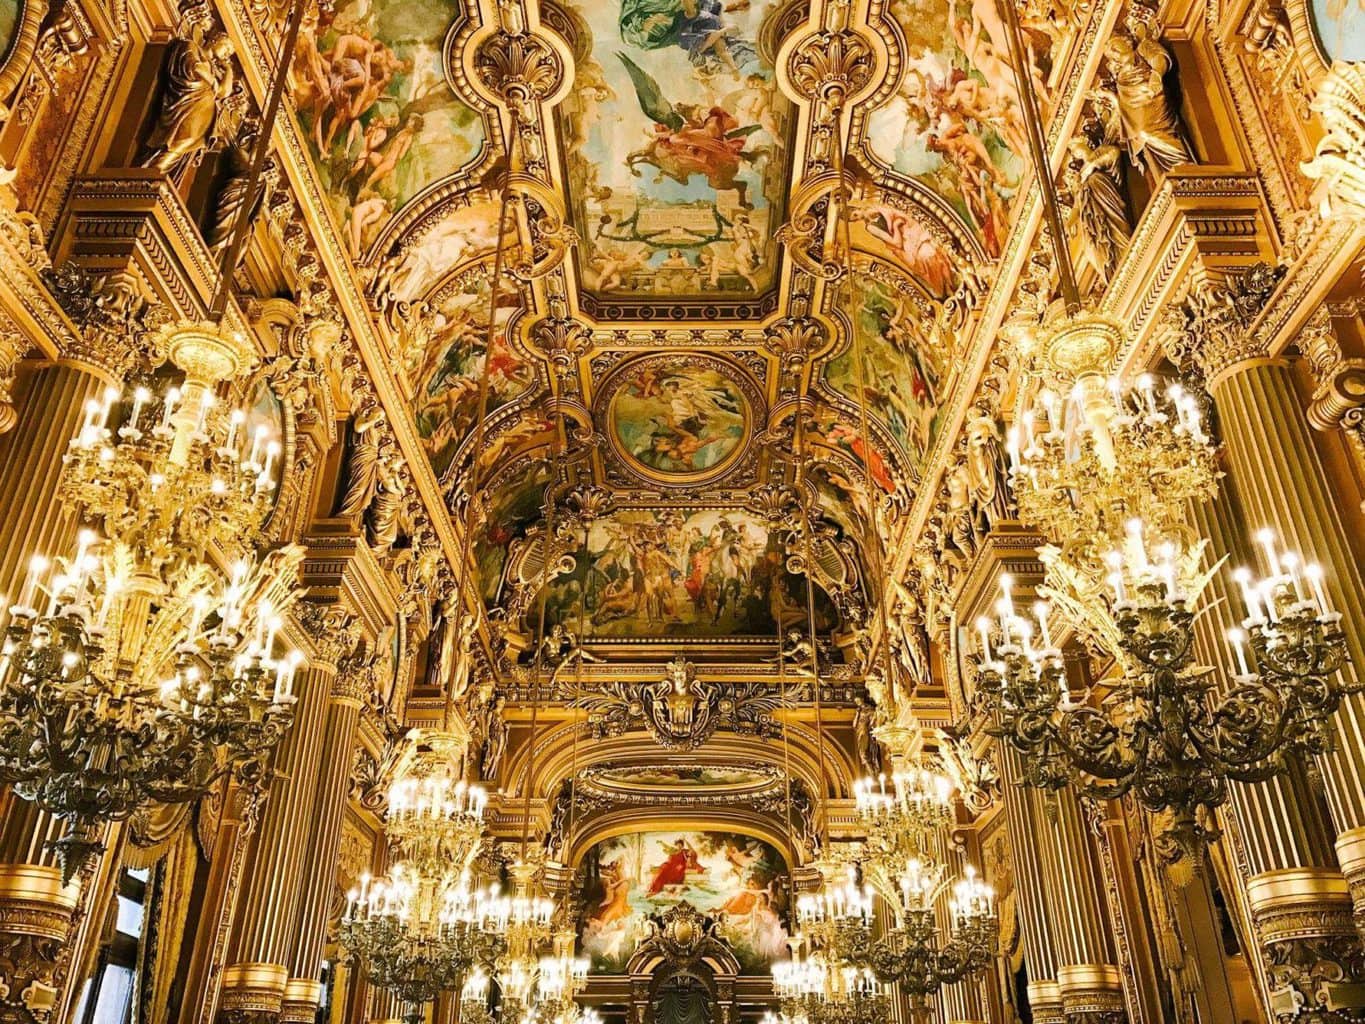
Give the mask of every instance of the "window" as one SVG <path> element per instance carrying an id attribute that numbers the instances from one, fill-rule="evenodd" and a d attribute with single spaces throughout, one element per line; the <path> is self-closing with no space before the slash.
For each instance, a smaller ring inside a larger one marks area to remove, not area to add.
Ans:
<path id="1" fill-rule="evenodd" d="M 125 870 L 120 873 L 116 898 L 115 929 L 111 938 L 101 950 L 93 973 L 84 986 L 74 1019 L 75 1024 L 127 1024 L 131 1017 L 138 949 L 143 930 L 149 877 L 147 869 Z"/>

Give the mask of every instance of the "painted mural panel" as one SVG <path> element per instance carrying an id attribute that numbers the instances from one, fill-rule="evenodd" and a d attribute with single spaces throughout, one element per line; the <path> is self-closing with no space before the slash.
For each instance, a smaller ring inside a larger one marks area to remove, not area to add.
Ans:
<path id="1" fill-rule="evenodd" d="M 489 282 L 485 275 L 472 275 L 462 287 L 452 290 L 437 309 L 427 344 L 413 378 L 416 384 L 414 412 L 419 435 L 437 476 L 444 474 L 459 447 L 478 420 L 480 384 L 487 366 L 486 412 L 490 414 L 528 390 L 535 381 L 532 364 L 508 345 L 506 327 L 517 301 L 515 296 L 506 296 L 496 313 L 494 330 L 489 331 Z"/>
<path id="2" fill-rule="evenodd" d="M 547 619 L 576 629 L 580 600 L 591 623 L 592 637 L 649 636 L 693 638 L 740 635 L 774 637 L 780 620 L 786 626 L 806 623 L 806 581 L 785 571 L 782 535 L 770 532 L 758 517 L 739 510 L 634 510 L 594 520 L 588 532 L 587 548 L 576 553 L 574 570 L 552 582 L 546 604 Z M 835 614 L 824 593 L 816 589 L 817 628 L 824 632 L 835 624 Z"/>
<path id="3" fill-rule="evenodd" d="M 946 198 L 976 232 L 988 254 L 999 257 L 1009 230 L 1007 204 L 1018 186 L 1027 139 L 1010 61 L 1006 31 L 993 0 L 894 0 L 889 12 L 906 37 L 904 76 L 895 95 L 869 117 L 868 138 L 872 152 L 898 172 L 922 182 Z M 1048 95 L 1040 72 L 1031 67 L 1039 97 Z"/>
<path id="4" fill-rule="evenodd" d="M 480 586 L 485 602 L 492 604 L 497 598 L 508 554 L 508 545 L 541 516 L 544 504 L 544 491 L 550 477 L 548 465 L 541 460 L 528 465 L 524 471 L 490 489 L 491 505 L 485 518 L 483 530 L 475 535 L 473 547 L 480 580 Z"/>
<path id="5" fill-rule="evenodd" d="M 1356 61 L 1365 61 L 1365 0 L 1312 0 L 1311 7 L 1313 23 L 1319 41 L 1329 60 Z"/>
<path id="6" fill-rule="evenodd" d="M 772 284 L 778 255 L 771 235 L 783 218 L 790 106 L 775 85 L 772 68 L 756 43 L 763 20 L 773 6 L 763 0 L 602 0 L 571 5 L 578 32 L 575 87 L 561 107 L 566 162 L 580 235 L 580 265 L 587 287 L 599 293 L 657 293 L 663 295 L 753 294 Z"/>
<path id="7" fill-rule="evenodd" d="M 739 388 L 715 368 L 647 362 L 640 365 L 613 393 L 609 414 L 613 435 L 626 457 L 645 469 L 671 476 L 694 476 L 721 468 L 737 454 L 748 430 L 749 407 Z"/>
<path id="8" fill-rule="evenodd" d="M 622 973 L 639 941 L 648 935 L 647 919 L 685 900 L 718 920 L 720 936 L 730 945 L 745 973 L 758 974 L 787 952 L 788 868 L 782 855 L 772 845 L 752 837 L 725 832 L 664 831 L 631 834 L 603 840 L 590 849 L 580 864 L 578 876 L 583 908 L 580 919 L 581 950 L 590 958 L 593 973 Z"/>
<path id="9" fill-rule="evenodd" d="M 328 194 L 348 248 L 357 256 L 365 251 L 394 212 L 430 185 L 470 164 L 482 150 L 486 132 L 480 115 L 456 97 L 443 75 L 442 42 L 460 8 L 457 0 L 347 0 L 338 6 L 309 5 L 294 60 L 293 97 L 311 146 L 323 188 Z"/>
<path id="10" fill-rule="evenodd" d="M 20 21 L 20 16 L 24 6 L 23 0 L 0 0 L 0 58 L 7 57 L 17 35 Z"/>
<path id="11" fill-rule="evenodd" d="M 860 276 L 855 291 L 860 298 L 855 323 L 863 363 L 861 387 L 852 344 L 826 366 L 826 381 L 856 405 L 865 389 L 868 412 L 886 426 L 904 452 L 917 459 L 925 454 L 934 435 L 940 401 L 951 370 L 946 364 L 950 354 L 938 351 L 920 327 L 921 320 L 908 299 L 886 283 Z"/>

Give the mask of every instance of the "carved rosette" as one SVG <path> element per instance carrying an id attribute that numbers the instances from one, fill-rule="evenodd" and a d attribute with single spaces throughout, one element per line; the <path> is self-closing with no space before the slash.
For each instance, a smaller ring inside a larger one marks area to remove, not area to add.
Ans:
<path id="1" fill-rule="evenodd" d="M 63 887 L 59 870 L 50 867 L 26 864 L 3 864 L 0 870 L 0 1020 L 17 1024 L 48 1024 L 58 996 L 56 972 L 61 952 L 67 939 L 76 905 L 75 887 Z"/>
<path id="2" fill-rule="evenodd" d="M 1279 1021 L 1310 1021 L 1324 1023 L 1361 1019 L 1365 1004 L 1365 956 L 1353 919 L 1351 898 L 1345 878 L 1325 869 L 1297 868 L 1269 872 L 1250 879 L 1247 888 L 1254 928 L 1266 957 L 1274 1012 Z M 1356 1010 L 1339 1016 L 1327 1008 Z"/>
<path id="3" fill-rule="evenodd" d="M 1356 220 L 1365 218 L 1365 64 L 1336 61 L 1322 81 L 1310 107 L 1321 119 L 1325 132 L 1312 159 L 1300 166 L 1305 176 L 1318 182 L 1317 197 L 1324 217 L 1332 213 L 1344 215 Z"/>

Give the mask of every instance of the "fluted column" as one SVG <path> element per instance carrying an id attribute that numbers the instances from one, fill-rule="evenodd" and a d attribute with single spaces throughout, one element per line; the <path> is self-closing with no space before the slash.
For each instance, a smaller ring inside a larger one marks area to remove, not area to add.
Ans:
<path id="1" fill-rule="evenodd" d="M 354 645 L 356 635 L 352 619 L 338 606 L 302 602 L 293 610 L 290 640 L 309 652 L 308 667 L 301 674 L 294 723 L 276 752 L 274 774 L 255 846 L 243 880 L 244 892 L 223 983 L 220 1008 L 229 1017 L 270 1019 L 279 1015 L 288 979 L 299 909 L 299 887 L 305 871 L 308 831 L 311 825 L 326 718 L 341 657 Z"/>
<path id="2" fill-rule="evenodd" d="M 1250 814 L 1256 829 L 1278 838 L 1250 844 L 1264 870 L 1248 881 L 1248 899 L 1260 942 L 1271 965 L 1281 1016 L 1289 1018 L 1295 998 L 1316 1002 L 1319 995 L 1343 1006 L 1365 1007 L 1365 990 L 1356 983 L 1361 948 L 1351 929 L 1352 895 L 1357 931 L 1365 922 L 1365 695 L 1347 698 L 1331 723 L 1337 749 L 1319 759 L 1328 804 L 1339 835 L 1336 845 L 1345 878 L 1321 863 L 1325 858 L 1311 843 L 1313 828 L 1297 829 L 1299 822 L 1276 820 L 1278 799 L 1286 791 L 1239 787 L 1234 808 L 1236 815 Z M 1365 588 L 1323 467 L 1313 445 L 1287 364 L 1220 334 L 1204 338 L 1196 351 L 1218 411 L 1231 481 L 1242 504 L 1248 529 L 1271 528 L 1286 547 L 1324 566 L 1330 603 L 1340 613 L 1350 663 L 1343 671 L 1355 682 L 1365 670 Z"/>
<path id="3" fill-rule="evenodd" d="M 969 976 L 960 982 L 944 986 L 941 992 L 942 1020 L 945 1024 L 986 1024 L 988 1018 L 982 984 L 989 975 L 989 969 Z M 961 878 L 969 861 L 959 849 L 945 843 L 944 859 L 948 879 Z M 941 896 L 935 906 L 936 918 L 940 932 L 945 942 L 952 934 L 951 910 L 949 906 L 951 885 Z"/>
<path id="4" fill-rule="evenodd" d="M 1102 901 L 1103 884 L 1096 870 L 1082 811 L 1075 792 L 1069 788 L 1039 795 L 1048 805 L 1037 835 L 1047 904 L 1053 911 L 1057 981 L 1068 1023 L 1076 1024 L 1088 1021 L 1112 1022 L 1127 1019 L 1123 987 Z"/>
<path id="5" fill-rule="evenodd" d="M 1234 870 L 1230 895 L 1243 909 L 1233 919 L 1253 918 L 1248 886 L 1255 880 L 1274 877 L 1276 873 L 1292 870 L 1308 870 L 1323 878 L 1341 878 L 1332 843 L 1333 830 L 1320 806 L 1320 799 L 1301 769 L 1255 784 L 1230 783 L 1228 805 L 1224 812 L 1224 838 Z M 1188 511 L 1189 524 L 1210 543 L 1206 563 L 1212 565 L 1225 558 L 1231 566 L 1255 564 L 1244 525 L 1247 521 L 1232 481 L 1225 481 L 1216 502 L 1192 504 Z M 1194 621 L 1196 662 L 1212 667 L 1218 678 L 1220 692 L 1229 686 L 1227 631 L 1238 626 L 1237 603 L 1226 571 L 1215 575 L 1206 590 L 1199 617 Z M 1268 960 L 1259 935 L 1243 936 L 1250 962 L 1263 989 L 1269 995 L 1274 964 Z M 1208 961 L 1204 973 L 1218 966 Z"/>
<path id="6" fill-rule="evenodd" d="M 307 842 L 308 875 L 300 889 L 298 920 L 289 964 L 291 975 L 281 1020 L 289 1022 L 312 1022 L 321 994 L 319 982 L 346 805 L 359 716 L 371 682 L 369 673 L 341 668 L 334 682 L 318 766 L 312 821 Z"/>
<path id="7" fill-rule="evenodd" d="M 1020 784 L 1023 774 L 1018 753 L 1002 744 L 1000 748 L 1000 764 L 1006 825 L 1012 853 L 1019 922 L 1024 948 L 1024 961 L 1029 980 L 1028 994 L 1035 1024 L 1064 1024 L 1060 992 L 1056 983 L 1057 947 L 1052 918 L 1045 897 L 1038 839 L 1042 831 L 1043 817 L 1037 792 Z"/>
<path id="8" fill-rule="evenodd" d="M 94 374 L 64 366 L 51 366 L 33 372 L 24 382 L 17 403 L 18 422 L 12 431 L 0 437 L 0 508 L 5 509 L 3 539 L 0 545 L 0 593 L 6 606 L 17 598 L 28 573 L 29 562 L 34 555 L 68 555 L 74 550 L 78 521 L 58 498 L 57 483 L 67 445 L 81 427 L 86 402 L 98 396 L 108 383 Z M 61 824 L 32 804 L 14 796 L 6 808 L 0 831 L 0 863 L 54 865 L 55 857 L 44 845 L 61 834 Z"/>

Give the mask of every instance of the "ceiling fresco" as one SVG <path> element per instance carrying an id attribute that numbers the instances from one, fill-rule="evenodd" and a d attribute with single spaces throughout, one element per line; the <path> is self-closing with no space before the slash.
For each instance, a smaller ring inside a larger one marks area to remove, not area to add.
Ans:
<path id="1" fill-rule="evenodd" d="M 847 630 L 864 574 L 858 548 L 876 534 L 894 544 L 953 399 L 967 384 L 965 352 L 1003 251 L 1024 169 L 1019 102 L 992 0 L 899 0 L 838 4 L 797 0 L 397 0 L 349 1 L 307 19 L 293 78 L 293 106 L 338 238 L 367 300 L 454 531 L 473 523 L 470 551 L 490 621 L 529 648 L 535 599 L 543 594 L 548 624 L 589 620 L 589 643 L 624 650 L 630 641 L 766 641 L 806 617 L 806 587 L 791 544 L 803 499 L 827 566 L 814 587 L 819 632 Z M 828 268 L 834 140 L 845 141 L 849 252 Z M 1053 51 L 1059 28 L 1024 12 L 1032 74 L 1041 85 L 1060 74 Z M 545 503 L 591 509 L 546 551 Z M 498 259 L 504 273 L 492 303 L 489 278 Z"/>
<path id="2" fill-rule="evenodd" d="M 348 251 L 355 257 L 364 255 L 394 214 L 434 183 L 477 161 L 487 141 L 483 116 L 457 96 L 446 79 L 442 48 L 448 29 L 462 9 L 457 0 L 349 0 L 341 5 L 311 5 L 301 31 L 293 67 L 293 99 L 314 157 L 319 179 L 329 199 Z"/>
<path id="3" fill-rule="evenodd" d="M 891 0 L 884 28 L 898 36 L 896 50 L 903 55 L 904 72 L 890 100 L 867 115 L 866 150 L 875 160 L 942 197 L 957 216 L 969 226 L 989 257 L 999 257 L 1009 230 L 1009 204 L 1018 187 L 1027 151 L 1023 120 L 1004 27 L 994 0 Z M 1040 18 L 1025 25 L 1036 52 L 1032 72 L 1039 96 L 1047 96 L 1045 69 L 1051 50 L 1051 24 Z"/>
<path id="4" fill-rule="evenodd" d="M 545 601 L 546 621 L 577 629 L 582 624 L 591 637 L 675 637 L 691 639 L 736 636 L 777 637 L 778 630 L 807 622 L 806 580 L 786 571 L 786 531 L 773 531 L 757 516 L 742 510 L 625 510 L 593 522 L 588 530 L 586 547 L 573 552 L 573 568 L 550 584 Z M 816 628 L 825 633 L 838 622 L 837 614 L 824 594 L 817 591 L 815 605 Z"/>
<path id="5" fill-rule="evenodd" d="M 668 296 L 754 295 L 773 286 L 779 261 L 773 235 L 782 220 L 790 151 L 791 105 L 776 87 L 771 59 L 762 42 L 764 20 L 775 6 L 762 0 L 571 0 L 566 5 L 574 30 L 575 88 L 558 110 L 570 201 L 581 239 L 577 259 L 584 286 L 597 294 L 650 293 Z"/>

